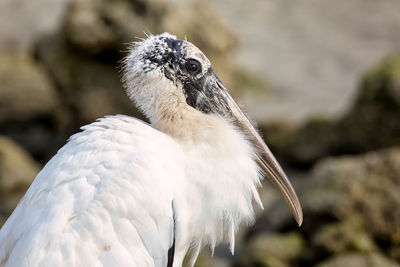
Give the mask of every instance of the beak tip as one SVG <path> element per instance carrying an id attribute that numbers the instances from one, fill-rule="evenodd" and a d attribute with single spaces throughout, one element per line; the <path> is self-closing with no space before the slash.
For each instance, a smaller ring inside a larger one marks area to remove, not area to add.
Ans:
<path id="1" fill-rule="evenodd" d="M 294 205 L 293 209 L 292 210 L 293 215 L 299 227 L 302 225 L 303 221 L 303 212 L 299 201 L 298 200 L 297 195 L 296 198 L 297 202 L 296 204 L 298 205 Z"/>
<path id="2" fill-rule="evenodd" d="M 296 217 L 296 221 L 299 227 L 301 227 L 302 223 L 303 223 L 303 219 L 302 215 L 300 216 L 297 218 Z"/>
<path id="3" fill-rule="evenodd" d="M 295 195 L 295 199 L 297 200 L 293 207 L 292 212 L 295 219 L 299 227 L 302 225 L 303 221 L 303 212 L 299 201 L 297 197 L 297 195 Z"/>

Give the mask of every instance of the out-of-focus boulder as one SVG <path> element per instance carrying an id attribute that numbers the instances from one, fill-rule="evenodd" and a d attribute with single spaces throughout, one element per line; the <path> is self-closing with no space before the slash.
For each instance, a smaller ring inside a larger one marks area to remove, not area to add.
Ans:
<path id="1" fill-rule="evenodd" d="M 22 121 L 54 111 L 57 107 L 59 103 L 57 93 L 52 84 L 52 83 L 44 69 L 32 59 L 28 54 L 0 54 L 0 123 L 6 121 Z"/>
<path id="2" fill-rule="evenodd" d="M 306 238 L 307 246 L 310 250 L 302 258 L 309 264 L 318 262 L 328 256 L 336 253 L 361 252 L 370 253 L 376 251 L 380 251 L 391 257 L 396 258 L 396 249 L 389 249 L 398 247 L 400 243 L 400 196 L 399 192 L 400 184 L 400 148 L 396 147 L 357 156 L 348 156 L 326 159 L 316 164 L 309 177 L 296 180 L 295 187 L 298 193 L 304 214 L 304 223 L 299 229 L 286 205 L 280 198 L 256 220 L 256 224 L 250 229 L 247 237 L 251 239 L 262 233 L 289 231 L 300 231 Z"/>
<path id="3" fill-rule="evenodd" d="M 367 254 L 359 253 L 351 253 L 349 254 L 340 254 L 329 259 L 315 266 L 319 267 L 374 267 L 399 267 L 400 265 L 384 256 L 378 253 Z"/>
<path id="4" fill-rule="evenodd" d="M 265 136 L 265 138 L 272 151 L 285 162 L 296 167 L 308 167 L 317 160 L 326 156 L 334 154 L 335 149 L 333 146 L 340 137 L 336 132 L 336 127 L 334 122 L 323 118 L 315 118 L 317 117 L 311 119 L 299 128 L 297 126 L 285 121 L 273 121 L 260 125 L 261 129 Z"/>
<path id="5" fill-rule="evenodd" d="M 400 262 L 400 245 L 396 246 L 394 246 L 389 249 L 389 253 L 390 257 L 398 262 Z"/>
<path id="6" fill-rule="evenodd" d="M 31 153 L 36 159 L 43 160 L 48 160 L 55 152 L 65 141 L 67 137 L 63 132 L 67 128 L 72 116 L 67 111 L 65 107 L 62 95 L 60 95 L 56 85 L 46 70 L 46 67 L 36 61 L 31 55 L 21 52 L 13 54 L 0 54 L 0 134 L 10 136 Z"/>
<path id="7" fill-rule="evenodd" d="M 4 53 L 24 51 L 30 51 L 38 37 L 44 34 L 57 30 L 60 26 L 60 22 L 66 5 L 69 0 L 37 0 L 33 1 L 29 0 L 0 0 L 0 53 Z"/>
<path id="8" fill-rule="evenodd" d="M 35 161 L 32 158 L 27 152 L 16 143 L 7 137 L 0 136 L 0 225 L 2 224 L 15 207 L 39 171 L 41 166 Z"/>
<path id="9" fill-rule="evenodd" d="M 200 253 L 194 265 L 194 267 L 226 267 L 231 266 L 230 263 L 231 259 L 230 255 L 225 254 L 223 255 L 218 255 L 218 247 L 215 252 L 216 253 L 211 254 L 211 252 L 208 247 L 205 247 Z M 190 266 L 190 252 L 189 254 L 185 259 L 184 264 L 183 262 L 182 266 Z"/>
<path id="10" fill-rule="evenodd" d="M 351 152 L 360 152 L 400 144 L 400 55 L 396 55 L 388 59 L 365 75 L 361 83 L 355 103 L 348 113 L 347 112 L 339 122 L 337 132 L 343 136 L 342 149 Z"/>
<path id="11" fill-rule="evenodd" d="M 311 177 L 301 193 L 302 204 L 306 213 L 318 211 L 328 213 L 332 216 L 342 220 L 359 215 L 364 222 L 366 228 L 376 239 L 394 244 L 400 244 L 400 210 L 396 207 L 400 207 L 400 196 L 399 192 L 400 182 L 400 148 L 394 148 L 375 152 L 371 152 L 363 156 L 355 157 L 346 157 L 324 160 L 316 166 Z M 310 223 L 314 223 L 310 217 Z"/>
<path id="12" fill-rule="evenodd" d="M 240 267 L 252 266 L 269 267 L 287 267 L 291 266 L 290 262 L 300 254 L 305 248 L 305 241 L 301 234 L 294 232 L 282 234 L 270 233 L 272 234 L 263 234 L 256 236 L 247 242 L 249 243 L 240 251 L 234 265 Z"/>
<path id="13" fill-rule="evenodd" d="M 293 125 L 282 122 L 271 122 L 260 125 L 262 130 L 271 149 L 287 162 L 293 165 L 307 167 L 324 157 L 335 155 L 361 153 L 376 149 L 400 144 L 400 54 L 387 59 L 365 75 L 359 87 L 353 106 L 340 118 L 336 120 L 329 120 L 322 118 L 314 118 L 298 128 Z"/>
<path id="14" fill-rule="evenodd" d="M 21 187 L 29 186 L 38 172 L 40 167 L 40 165 L 34 161 L 28 153 L 16 143 L 10 139 L 4 136 L 0 136 L 0 193 L 10 192 Z"/>
<path id="15" fill-rule="evenodd" d="M 354 251 L 365 252 L 376 251 L 377 249 L 370 235 L 366 231 L 362 218 L 355 216 L 356 217 L 351 217 L 342 222 L 333 223 L 322 226 L 314 235 L 312 239 L 313 246 L 325 253 L 334 254 L 349 251 Z"/>
<path id="16" fill-rule="evenodd" d="M 75 129 L 84 124 L 90 123 L 106 115 L 114 115 L 120 113 L 131 115 L 136 115 L 132 104 L 127 97 L 121 83 L 118 68 L 117 58 L 114 62 L 108 62 L 93 57 L 81 55 L 65 42 L 63 35 L 54 35 L 43 39 L 38 43 L 37 52 L 38 58 L 47 68 L 55 82 L 59 87 L 63 102 L 71 114 L 74 119 L 72 123 Z"/>
<path id="17" fill-rule="evenodd" d="M 93 54 L 97 54 L 105 49 L 113 48 L 118 49 L 121 40 L 118 35 L 119 32 L 113 30 L 116 28 L 110 23 L 112 23 L 106 15 L 115 13 L 115 8 L 110 9 L 111 1 L 95 1 L 71 1 L 69 9 L 66 18 L 66 22 L 65 26 L 68 40 L 74 45 L 82 49 L 86 53 Z M 121 6 L 122 1 L 114 1 L 116 6 Z M 123 10 L 127 11 L 130 8 L 125 6 Z M 129 18 L 123 17 L 124 20 Z M 120 15 L 124 14 L 122 11 Z"/>

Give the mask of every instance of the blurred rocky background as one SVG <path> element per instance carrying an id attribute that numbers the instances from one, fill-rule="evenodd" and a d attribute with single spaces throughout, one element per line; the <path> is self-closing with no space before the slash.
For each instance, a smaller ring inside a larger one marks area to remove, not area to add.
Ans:
<path id="1" fill-rule="evenodd" d="M 218 75 L 256 121 L 271 149 L 283 164 L 294 184 L 304 208 L 304 224 L 298 228 L 281 198 L 266 181 L 261 192 L 265 210 L 258 210 L 256 224 L 240 230 L 234 258 L 224 247 L 218 248 L 212 259 L 207 249 L 201 254 L 197 266 L 275 267 L 292 266 L 400 266 L 400 3 L 396 0 L 297 0 L 242 0 L 234 1 L 170 0 L 0 0 L 0 225 L 6 220 L 41 168 L 79 127 L 105 115 L 121 113 L 143 118 L 125 97 L 120 81 L 120 61 L 126 55 L 128 43 L 151 33 L 171 32 L 196 44 L 209 56 Z"/>

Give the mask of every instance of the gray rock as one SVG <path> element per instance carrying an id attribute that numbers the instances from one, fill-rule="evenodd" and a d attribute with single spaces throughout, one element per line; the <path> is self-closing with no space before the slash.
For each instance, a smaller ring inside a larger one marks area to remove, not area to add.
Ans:
<path id="1" fill-rule="evenodd" d="M 398 262 L 400 262 L 400 246 L 398 245 L 399 246 L 394 246 L 389 249 L 389 253 L 390 257 Z"/>
<path id="2" fill-rule="evenodd" d="M 328 224 L 321 227 L 314 235 L 311 242 L 316 249 L 325 251 L 325 253 L 334 254 L 351 251 L 366 252 L 377 251 L 377 247 L 371 237 L 366 230 L 362 218 L 355 216 L 341 222 Z"/>
<path id="3" fill-rule="evenodd" d="M 101 2 L 99 1 L 72 1 L 69 8 L 66 19 L 66 25 L 67 37 L 71 43 L 83 49 L 87 53 L 96 54 L 110 47 L 118 47 L 120 41 L 117 31 L 113 31 L 113 25 L 108 24 L 105 16 L 104 15 L 106 8 L 103 9 L 103 5 L 110 6 L 110 1 Z M 125 7 L 124 10 L 129 10 L 129 7 Z M 120 4 L 122 1 L 118 1 L 116 5 Z M 135 25 L 134 21 L 130 20 L 133 25 Z M 110 13 L 116 9 L 111 9 Z M 124 17 L 121 19 L 129 19 Z"/>
<path id="4" fill-rule="evenodd" d="M 227 267 L 231 266 L 230 261 L 230 260 L 225 257 L 221 257 L 217 255 L 211 255 L 211 253 L 208 248 L 204 248 L 200 253 L 198 257 L 194 266 L 195 267 Z M 188 256 L 186 262 L 184 262 L 183 266 L 189 266 L 189 258 Z"/>
<path id="5" fill-rule="evenodd" d="M 306 182 L 305 191 L 301 192 L 302 203 L 306 213 L 319 212 L 329 213 L 332 216 L 341 219 L 347 219 L 356 216 L 361 216 L 367 230 L 370 233 L 377 239 L 385 240 L 395 244 L 400 244 L 400 213 L 397 207 L 400 206 L 400 194 L 398 194 L 398 189 L 400 185 L 400 148 L 393 148 L 376 152 L 371 152 L 363 156 L 355 157 L 346 157 L 324 160 L 315 167 L 312 173 L 312 177 Z"/>
<path id="6" fill-rule="evenodd" d="M 133 115 L 137 114 L 132 104 L 127 97 L 120 81 L 120 77 L 116 64 L 102 61 L 87 55 L 83 56 L 77 52 L 66 43 L 64 37 L 60 34 L 41 39 L 38 45 L 37 51 L 39 59 L 46 67 L 56 84 L 58 84 L 63 103 L 66 107 L 69 114 L 75 119 L 70 122 L 73 126 L 73 128 L 77 128 L 84 124 L 90 123 L 97 119 L 107 115 L 121 114 Z M 115 58 L 115 63 L 119 60 Z"/>
<path id="7" fill-rule="evenodd" d="M 299 256 L 301 252 L 305 249 L 305 241 L 301 234 L 296 232 L 290 232 L 292 233 L 279 234 L 275 233 L 261 234 L 249 240 L 245 247 L 241 249 L 235 261 L 235 266 L 240 266 L 242 267 L 249 266 L 278 267 L 291 266 L 290 262 L 294 259 Z"/>
<path id="8" fill-rule="evenodd" d="M 336 133 L 341 135 L 340 141 L 337 145 L 341 145 L 340 149 L 352 152 L 361 152 L 388 146 L 400 145 L 400 53 L 388 58 L 364 75 L 354 104 L 345 115 L 338 122 Z"/>
<path id="9" fill-rule="evenodd" d="M 37 0 L 33 1 L 27 0 L 2 0 L 0 3 L 0 52 L 4 53 L 26 51 L 32 51 L 34 44 L 39 36 L 58 30 L 61 25 L 61 21 L 65 8 L 69 1 L 70 0 Z"/>
<path id="10" fill-rule="evenodd" d="M 359 253 L 353 253 L 349 254 L 338 255 L 333 257 L 315 266 L 320 267 L 361 267 L 359 266 L 366 267 L 396 267 L 400 266 L 400 265 L 393 261 L 380 254 L 376 253 L 367 254 Z"/>
<path id="11" fill-rule="evenodd" d="M 57 94 L 47 74 L 41 66 L 34 62 L 32 58 L 26 54 L 0 54 L 0 123 L 6 121 L 25 120 L 47 113 L 54 111 L 57 107 L 59 103 Z"/>
<path id="12" fill-rule="evenodd" d="M 400 147 L 371 152 L 358 156 L 349 156 L 325 159 L 315 165 L 309 176 L 296 180 L 294 186 L 298 193 L 304 214 L 304 221 L 302 226 L 298 229 L 286 204 L 280 199 L 272 205 L 256 220 L 256 224 L 251 228 L 247 236 L 250 240 L 254 237 L 266 233 L 288 231 L 299 231 L 306 237 L 307 249 L 298 257 L 310 265 L 319 262 L 329 256 L 352 252 L 384 252 L 388 257 L 398 258 L 396 249 L 389 249 L 398 247 L 400 243 L 400 213 L 398 208 L 400 204 L 400 195 L 398 191 L 400 184 Z"/>
<path id="13" fill-rule="evenodd" d="M 41 167 L 27 152 L 11 139 L 4 136 L 0 136 L 0 225 L 5 222 L 5 218 L 9 216 L 22 197 L 29 186 L 39 171 Z"/>
<path id="14" fill-rule="evenodd" d="M 265 124 L 260 125 L 261 130 L 264 134 L 266 140 L 272 151 L 278 155 L 283 160 L 292 166 L 301 167 L 309 167 L 318 160 L 324 157 L 335 154 L 337 148 L 334 146 L 342 136 L 337 130 L 336 121 L 332 121 L 325 118 L 311 118 L 304 124 L 299 127 L 287 121 L 271 121 Z"/>

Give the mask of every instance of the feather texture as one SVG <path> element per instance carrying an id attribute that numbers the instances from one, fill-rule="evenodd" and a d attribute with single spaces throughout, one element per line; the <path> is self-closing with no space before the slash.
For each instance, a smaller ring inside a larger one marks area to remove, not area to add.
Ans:
<path id="1" fill-rule="evenodd" d="M 83 128 L 84 131 L 73 136 L 70 140 L 45 167 L 39 174 L 14 212 L 0 231 L 0 266 L 167 266 L 167 252 L 173 241 L 173 232 L 172 201 L 175 189 L 182 177 L 179 155 L 181 155 L 180 149 L 170 137 L 135 119 L 120 115 L 115 117 L 108 117 Z"/>
<path id="2" fill-rule="evenodd" d="M 74 135 L 38 175 L 17 208 L 0 231 L 0 266 L 166 266 L 168 253 L 175 235 L 176 241 L 174 266 L 181 266 L 183 258 L 190 246 L 195 252 L 208 243 L 212 248 L 222 241 L 234 242 L 233 234 L 242 220 L 252 221 L 253 215 L 251 201 L 257 192 L 255 188 L 259 183 L 257 168 L 251 157 L 251 148 L 240 134 L 226 122 L 215 117 L 208 121 L 215 123 L 214 127 L 205 128 L 208 141 L 194 144 L 180 143 L 143 122 L 123 115 L 104 118 L 83 128 L 83 132 Z M 172 200 L 176 210 L 176 233 L 174 227 Z"/>

